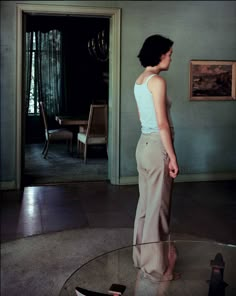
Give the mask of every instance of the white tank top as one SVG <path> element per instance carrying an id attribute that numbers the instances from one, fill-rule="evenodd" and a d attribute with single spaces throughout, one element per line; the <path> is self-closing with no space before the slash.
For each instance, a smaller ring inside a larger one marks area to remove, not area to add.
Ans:
<path id="1" fill-rule="evenodd" d="M 147 85 L 149 80 L 156 74 L 151 74 L 146 80 L 143 84 L 139 84 L 135 83 L 134 88 L 134 94 L 137 104 L 140 116 L 141 126 L 141 132 L 146 134 L 148 133 L 159 132 L 155 109 L 152 94 L 149 90 Z M 173 126 L 170 114 L 171 102 L 170 98 L 167 95 L 167 110 L 169 123 L 171 128 L 173 134 Z"/>

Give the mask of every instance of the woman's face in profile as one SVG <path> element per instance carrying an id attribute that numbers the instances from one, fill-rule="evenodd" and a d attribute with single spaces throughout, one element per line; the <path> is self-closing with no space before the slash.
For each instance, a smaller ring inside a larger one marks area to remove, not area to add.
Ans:
<path id="1" fill-rule="evenodd" d="M 169 51 L 161 56 L 161 61 L 159 65 L 160 65 L 161 70 L 168 70 L 169 67 L 172 60 L 171 58 L 173 51 L 172 47 Z"/>

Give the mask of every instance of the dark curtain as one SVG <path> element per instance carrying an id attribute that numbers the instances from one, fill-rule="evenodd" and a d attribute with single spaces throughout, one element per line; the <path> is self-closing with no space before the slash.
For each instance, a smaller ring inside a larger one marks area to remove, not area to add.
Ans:
<path id="1" fill-rule="evenodd" d="M 61 43 L 61 33 L 57 30 L 52 30 L 49 32 L 45 32 L 36 31 L 36 45 L 35 58 L 36 72 L 38 87 L 38 95 L 39 101 L 43 101 L 44 103 L 48 118 L 49 117 L 55 117 L 56 114 L 60 114 L 61 110 L 62 102 L 62 89 L 61 85 L 62 83 L 61 74 L 62 70 Z"/>
<path id="2" fill-rule="evenodd" d="M 62 84 L 62 72 L 63 68 L 62 63 L 62 35 L 60 31 L 56 30 L 51 30 L 47 32 L 37 31 L 26 32 L 26 105 L 26 114 L 28 114 L 30 99 L 37 98 L 38 102 L 43 100 L 49 123 L 51 122 L 55 126 L 55 115 L 63 113 L 63 91 L 64 87 Z"/>
<path id="3" fill-rule="evenodd" d="M 31 86 L 32 65 L 32 58 L 33 40 L 33 32 L 29 32 L 27 33 L 26 34 L 26 53 L 25 57 L 26 57 L 25 61 L 26 65 L 25 70 L 26 75 L 25 84 L 25 88 L 26 96 L 25 94 L 26 104 L 26 115 L 28 115 L 29 103 L 30 94 Z"/>
<path id="4" fill-rule="evenodd" d="M 70 114 L 75 116 L 88 114 L 90 103 L 96 101 L 108 101 L 108 82 L 102 74 L 109 74 L 109 65 L 108 61 L 102 62 L 89 54 L 88 47 L 88 40 L 98 37 L 98 32 L 105 30 L 109 33 L 109 19 L 97 18 L 72 17 L 58 16 L 45 16 L 27 15 L 26 22 L 26 33 L 33 32 L 35 36 L 33 44 L 33 49 L 36 53 L 34 73 L 36 83 L 38 87 L 37 96 L 40 100 L 44 101 L 45 108 L 48 116 L 55 120 L 55 114 L 66 115 Z M 109 39 L 105 40 L 109 45 Z"/>
<path id="5" fill-rule="evenodd" d="M 67 74 L 66 76 L 67 70 L 66 56 L 65 43 L 66 42 L 65 35 L 65 30 L 64 28 L 60 30 L 61 34 L 61 81 L 64 83 L 61 83 L 62 98 L 61 103 L 61 107 L 60 114 L 63 115 L 68 115 L 69 108 L 68 103 L 68 91 Z"/>

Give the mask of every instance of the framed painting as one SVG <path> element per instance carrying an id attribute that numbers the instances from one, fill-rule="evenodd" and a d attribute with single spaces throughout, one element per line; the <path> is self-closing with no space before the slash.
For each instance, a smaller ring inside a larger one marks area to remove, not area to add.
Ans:
<path id="1" fill-rule="evenodd" d="M 205 100 L 236 100 L 236 61 L 214 61 L 194 60 L 190 60 L 190 83 L 189 87 L 190 93 L 190 100 L 200 101 Z"/>

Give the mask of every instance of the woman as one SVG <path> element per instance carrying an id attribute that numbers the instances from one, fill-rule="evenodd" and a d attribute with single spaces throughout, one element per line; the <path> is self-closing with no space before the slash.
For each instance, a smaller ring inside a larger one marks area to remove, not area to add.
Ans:
<path id="1" fill-rule="evenodd" d="M 143 243 L 163 241 L 168 239 L 169 231 L 170 205 L 171 198 L 172 182 L 178 173 L 178 165 L 173 143 L 173 128 L 170 116 L 170 103 L 167 95 L 165 79 L 159 75 L 161 71 L 168 71 L 171 61 L 172 50 L 173 41 L 160 35 L 152 35 L 146 39 L 138 55 L 141 64 L 145 69 L 136 80 L 134 88 L 134 93 L 138 109 L 139 118 L 141 123 L 141 135 L 136 148 L 136 155 L 137 167 L 139 175 L 139 197 L 134 226 L 134 245 Z M 176 258 L 176 253 L 172 245 L 168 252 L 163 249 L 161 244 L 146 245 L 134 247 L 133 256 L 134 263 L 136 267 L 141 268 L 145 275 L 155 280 L 174 280 L 176 276 L 173 271 Z"/>

